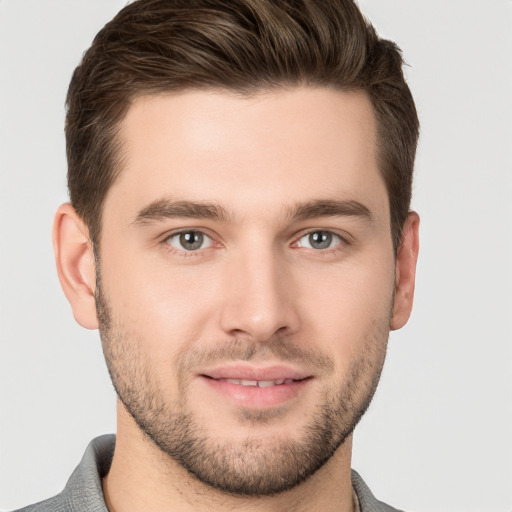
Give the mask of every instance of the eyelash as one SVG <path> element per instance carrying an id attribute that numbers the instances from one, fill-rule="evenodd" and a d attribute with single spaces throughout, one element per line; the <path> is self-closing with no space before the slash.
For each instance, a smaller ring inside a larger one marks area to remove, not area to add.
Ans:
<path id="1" fill-rule="evenodd" d="M 303 234 L 291 245 L 297 247 L 302 247 L 298 245 L 301 239 L 311 236 L 312 234 L 319 233 L 328 234 L 338 239 L 338 241 L 333 247 L 329 247 L 324 249 L 317 249 L 310 247 L 304 247 L 304 248 L 314 252 L 317 255 L 323 256 L 327 256 L 340 251 L 345 247 L 350 244 L 347 239 L 347 238 L 336 232 L 332 230 L 326 229 L 320 229 L 316 228 L 308 231 Z"/>
<path id="2" fill-rule="evenodd" d="M 162 243 L 166 249 L 172 253 L 185 257 L 198 256 L 207 249 L 212 248 L 222 247 L 221 242 L 216 242 L 214 238 L 201 229 L 193 228 L 189 229 L 185 229 L 169 234 L 163 239 Z M 300 248 L 299 242 L 303 238 L 315 233 L 326 233 L 336 237 L 339 241 L 335 246 L 323 249 L 316 249 L 309 247 L 303 247 L 309 251 L 313 251 L 316 255 L 325 256 L 338 252 L 351 244 L 346 237 L 332 230 L 315 228 L 300 234 L 290 246 L 294 248 Z M 211 242 L 208 247 L 189 250 L 184 249 L 180 249 L 171 245 L 168 241 L 187 233 L 196 233 L 208 238 Z"/>
<path id="3" fill-rule="evenodd" d="M 166 249 L 172 253 L 177 254 L 181 256 L 187 257 L 196 256 L 200 256 L 203 251 L 207 249 L 215 246 L 219 247 L 222 245 L 220 243 L 215 241 L 214 238 L 207 234 L 204 230 L 191 228 L 192 229 L 183 229 L 179 231 L 172 233 L 168 235 L 163 239 L 162 243 Z M 209 239 L 211 243 L 210 243 L 209 247 L 192 250 L 181 249 L 173 246 L 169 242 L 171 239 L 179 237 L 179 236 L 188 233 L 192 233 L 199 234 Z"/>

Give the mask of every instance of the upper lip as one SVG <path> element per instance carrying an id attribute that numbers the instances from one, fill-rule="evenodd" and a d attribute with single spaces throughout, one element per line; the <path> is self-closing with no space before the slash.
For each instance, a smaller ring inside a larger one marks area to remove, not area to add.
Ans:
<path id="1" fill-rule="evenodd" d="M 245 365 L 237 364 L 235 365 L 227 365 L 210 368 L 201 372 L 201 375 L 216 379 L 234 379 L 256 381 L 271 381 L 291 379 L 296 380 L 300 380 L 313 376 L 305 371 L 299 370 L 287 365 L 275 365 L 263 367 L 259 367 L 250 365 Z"/>

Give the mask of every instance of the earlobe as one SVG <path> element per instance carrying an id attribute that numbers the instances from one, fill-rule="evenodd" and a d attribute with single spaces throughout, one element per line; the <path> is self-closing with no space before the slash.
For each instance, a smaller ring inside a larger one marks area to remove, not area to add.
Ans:
<path id="1" fill-rule="evenodd" d="M 402 239 L 398 251 L 396 262 L 396 281 L 393 312 L 390 326 L 391 330 L 397 330 L 404 326 L 407 322 L 410 316 L 412 309 L 415 285 L 416 267 L 419 249 L 419 215 L 415 212 L 410 212 L 404 225 Z"/>
<path id="2" fill-rule="evenodd" d="M 58 276 L 64 292 L 72 308 L 76 321 L 85 328 L 92 329 L 98 328 L 98 324 L 94 294 L 96 281 L 95 262 L 92 242 L 90 241 L 87 226 L 68 202 L 59 207 L 55 216 L 53 230 L 53 244 Z"/>

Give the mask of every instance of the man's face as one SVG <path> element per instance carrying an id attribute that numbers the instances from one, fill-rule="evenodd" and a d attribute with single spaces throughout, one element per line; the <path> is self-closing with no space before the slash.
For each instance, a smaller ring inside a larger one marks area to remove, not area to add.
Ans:
<path id="1" fill-rule="evenodd" d="M 101 333 L 109 371 L 126 410 L 173 464 L 180 464 L 205 483 L 238 494 L 270 494 L 292 487 L 324 465 L 350 433 L 372 398 L 384 360 L 393 302 L 395 270 L 386 187 L 376 165 L 375 123 L 371 103 L 363 93 L 344 93 L 326 89 L 295 88 L 242 98 L 222 92 L 196 92 L 142 97 L 135 100 L 122 124 L 123 168 L 105 200 L 100 255 L 100 288 L 97 292 Z"/>

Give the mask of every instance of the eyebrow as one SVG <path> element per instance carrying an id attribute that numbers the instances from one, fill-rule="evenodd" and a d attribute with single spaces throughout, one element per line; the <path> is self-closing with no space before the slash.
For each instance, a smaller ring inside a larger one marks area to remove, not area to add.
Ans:
<path id="1" fill-rule="evenodd" d="M 368 207 L 358 201 L 352 200 L 313 200 L 298 205 L 289 210 L 289 217 L 293 220 L 306 220 L 319 217 L 359 217 L 369 221 L 374 220 Z"/>
<path id="2" fill-rule="evenodd" d="M 154 202 L 141 210 L 137 215 L 132 225 L 144 225 L 152 222 L 164 220 L 170 218 L 188 218 L 218 220 L 221 221 L 233 220 L 234 215 L 229 213 L 225 208 L 217 204 L 206 202 L 182 201 L 174 201 L 167 199 L 162 199 Z"/>
<path id="3" fill-rule="evenodd" d="M 140 211 L 131 225 L 139 226 L 172 218 L 186 218 L 215 220 L 225 222 L 235 222 L 235 214 L 218 204 L 207 202 L 183 201 L 174 201 L 167 199 L 161 199 L 151 203 Z M 373 221 L 371 211 L 363 204 L 354 200 L 323 200 L 314 200 L 298 204 L 285 210 L 288 218 L 292 221 L 299 221 L 322 217 L 358 217 L 369 221 Z"/>

